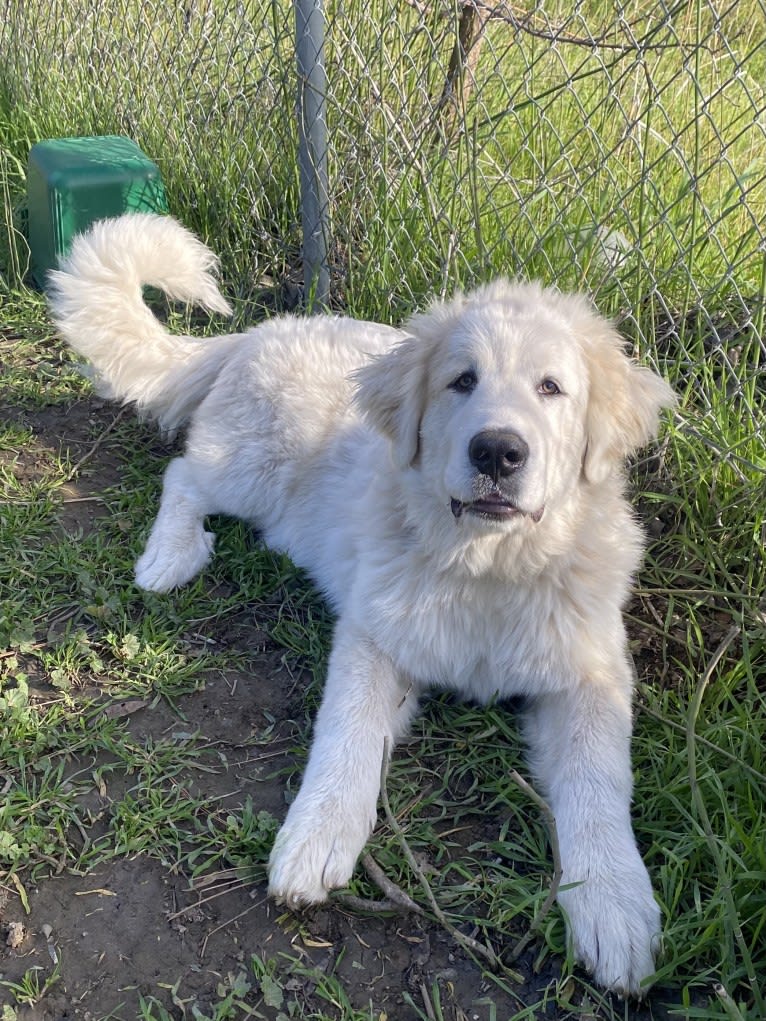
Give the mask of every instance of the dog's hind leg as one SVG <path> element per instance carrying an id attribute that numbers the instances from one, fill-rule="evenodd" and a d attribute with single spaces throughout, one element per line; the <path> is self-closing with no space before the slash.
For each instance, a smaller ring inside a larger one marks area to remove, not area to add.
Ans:
<path id="1" fill-rule="evenodd" d="M 160 510 L 152 528 L 145 550 L 136 563 L 135 576 L 138 586 L 146 590 L 163 593 L 185 584 L 197 575 L 210 560 L 215 540 L 215 534 L 204 529 L 205 516 L 215 511 L 209 498 L 196 482 L 185 457 L 172 460 L 165 472 Z"/>

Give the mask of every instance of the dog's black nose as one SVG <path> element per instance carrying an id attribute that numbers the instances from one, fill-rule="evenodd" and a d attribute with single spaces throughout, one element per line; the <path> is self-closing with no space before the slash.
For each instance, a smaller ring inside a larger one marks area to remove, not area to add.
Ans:
<path id="1" fill-rule="evenodd" d="M 470 462 L 479 472 L 492 478 L 495 483 L 501 478 L 506 477 L 523 467 L 529 455 L 529 447 L 525 440 L 514 432 L 503 430 L 486 430 L 475 435 L 470 442 L 468 451 Z"/>

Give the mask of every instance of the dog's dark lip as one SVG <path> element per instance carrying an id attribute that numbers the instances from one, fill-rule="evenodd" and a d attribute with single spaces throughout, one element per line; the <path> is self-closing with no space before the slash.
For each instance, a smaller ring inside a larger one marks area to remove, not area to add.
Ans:
<path id="1" fill-rule="evenodd" d="M 469 502 L 463 502 L 453 498 L 451 502 L 451 510 L 455 518 L 459 519 L 463 513 L 473 514 L 480 517 L 497 520 L 504 520 L 519 514 L 530 517 L 536 523 L 540 521 L 543 515 L 544 506 L 533 512 L 525 512 L 499 494 L 489 494 L 488 496 Z"/>

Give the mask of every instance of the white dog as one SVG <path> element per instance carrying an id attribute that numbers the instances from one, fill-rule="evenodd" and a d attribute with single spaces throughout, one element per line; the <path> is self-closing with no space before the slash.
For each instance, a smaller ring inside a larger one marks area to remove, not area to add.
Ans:
<path id="1" fill-rule="evenodd" d="M 232 514 L 256 524 L 267 544 L 287 552 L 320 585 L 338 616 L 325 690 L 306 773 L 270 856 L 270 893 L 290 905 L 318 902 L 347 882 L 375 822 L 384 742 L 391 748 L 416 712 L 419 691 L 430 685 L 450 687 L 476 700 L 521 694 L 527 698 L 526 733 L 534 769 L 556 817 L 565 888 L 559 893 L 575 954 L 603 985 L 621 993 L 640 994 L 652 972 L 660 916 L 630 825 L 631 672 L 621 611 L 642 552 L 642 537 L 623 496 L 622 461 L 654 436 L 660 409 L 673 405 L 672 391 L 655 373 L 628 360 L 619 335 L 579 296 L 502 280 L 414 316 L 402 330 L 337 317 L 278 318 L 243 334 L 203 341 L 169 335 L 142 302 L 142 283 L 223 313 L 229 311 L 214 282 L 215 257 L 172 218 L 139 213 L 100 223 L 74 243 L 71 255 L 51 278 L 52 313 L 66 341 L 90 361 L 102 393 L 129 403 L 171 432 L 188 423 L 186 452 L 167 467 L 160 510 L 135 573 L 139 586 L 159 593 L 188 582 L 208 563 L 215 538 L 204 525 L 208 514 Z"/>

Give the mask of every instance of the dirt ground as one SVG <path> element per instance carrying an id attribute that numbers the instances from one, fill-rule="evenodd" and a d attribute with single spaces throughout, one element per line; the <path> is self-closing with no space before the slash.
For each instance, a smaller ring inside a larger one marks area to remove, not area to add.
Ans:
<path id="1" fill-rule="evenodd" d="M 299 925 L 267 899 L 262 884 L 244 888 L 239 882 L 192 886 L 189 878 L 145 856 L 116 857 L 83 876 L 64 870 L 28 887 L 29 913 L 25 913 L 18 897 L 0 889 L 0 979 L 17 983 L 33 966 L 50 975 L 54 957 L 60 961 L 60 978 L 37 1006 L 16 1008 L 19 1021 L 131 1019 L 139 1015 L 141 997 L 157 997 L 172 1018 L 205 1017 L 238 975 L 246 971 L 252 953 L 275 959 L 283 952 L 339 977 L 354 1008 L 375 1007 L 369 1017 L 410 1021 L 429 1016 L 427 1002 L 439 987 L 444 1019 L 479 1021 L 508 1018 L 542 998 L 560 978 L 561 962 L 546 958 L 542 973 L 532 969 L 539 948 L 533 947 L 514 966 L 524 977 L 510 995 L 501 989 L 459 947 L 440 924 L 411 915 L 375 916 L 361 914 L 336 903 L 304 914 Z M 182 698 L 183 727 L 211 743 L 206 755 L 214 771 L 188 770 L 176 782 L 208 797 L 229 796 L 233 812 L 249 794 L 256 808 L 284 817 L 284 780 L 277 775 L 287 760 L 289 741 L 272 741 L 261 756 L 251 738 L 268 725 L 284 738 L 294 737 L 302 677 L 284 666 L 280 652 L 254 633 L 249 673 L 211 672 L 202 691 Z M 72 463 L 88 454 L 88 470 L 78 484 L 80 495 L 97 494 L 119 477 L 120 465 L 107 439 L 94 451 L 92 435 L 114 418 L 115 411 L 95 401 L 33 414 L 5 406 L 4 413 L 33 428 L 42 446 L 68 450 Z M 274 1019 L 317 1010 L 333 1013 L 328 1001 L 316 997 L 317 972 L 308 978 L 292 965 L 255 1016 Z M 166 735 L 179 727 L 179 716 L 167 704 L 126 706 L 126 722 L 137 742 Z M 58 526 L 73 533 L 97 528 L 104 509 L 96 502 L 85 500 L 64 505 Z M 129 788 L 130 778 L 111 772 L 106 786 L 89 793 L 91 815 L 97 819 Z M 666 997 L 661 990 L 645 1007 L 630 1007 L 630 1018 L 666 1018 Z M 572 1017 L 548 995 L 548 1006 L 535 1011 L 536 1018 Z M 601 1017 L 610 1013 L 584 1009 L 579 986 L 574 993 L 578 1016 Z M 71 773 L 94 764 L 74 759 L 67 765 Z M 0 988 L 0 1004 L 15 1002 L 7 991 Z M 403 993 L 408 993 L 421 1010 L 407 1006 Z M 89 838 L 98 837 L 98 821 Z M 614 1004 L 618 1017 L 625 1007 Z M 18 469 L 34 471 L 34 463 Z"/>
<path id="2" fill-rule="evenodd" d="M 284 911 L 266 899 L 264 887 L 239 888 L 211 898 L 211 888 L 191 889 L 189 879 L 144 856 L 116 859 L 81 877 L 63 872 L 28 890 L 31 913 L 26 917 L 16 897 L 8 900 L 0 914 L 7 939 L 0 953 L 0 970 L 6 980 L 17 981 L 35 963 L 51 972 L 51 947 L 61 959 L 61 980 L 37 1008 L 18 1016 L 39 1021 L 99 1018 L 114 1011 L 117 1018 L 134 1018 L 142 995 L 170 1003 L 174 985 L 176 998 L 203 1010 L 218 1000 L 218 987 L 245 969 L 253 951 L 272 958 L 283 952 L 339 976 L 353 1005 L 361 1009 L 371 1000 L 378 1011 L 403 1021 L 418 1017 L 401 999 L 404 989 L 420 1004 L 422 987 L 438 982 L 448 1003 L 453 989 L 454 1017 L 489 1018 L 488 1007 L 476 1003 L 487 995 L 499 1005 L 504 999 L 440 926 L 409 917 L 368 918 L 335 905 L 305 913 L 299 930 L 291 927 Z M 264 655 L 256 678 L 229 674 L 211 678 L 203 692 L 183 700 L 184 729 L 195 729 L 215 743 L 215 773 L 180 775 L 178 781 L 210 798 L 235 792 L 231 809 L 236 811 L 237 799 L 249 792 L 258 806 L 283 816 L 284 792 L 279 779 L 259 779 L 258 757 L 246 743 L 267 718 L 285 713 L 284 692 L 295 688 L 295 678 L 287 675 L 276 656 Z M 137 741 L 160 736 L 180 724 L 177 715 L 161 705 L 133 713 L 129 726 Z M 297 1004 L 329 1008 L 312 997 L 313 979 L 294 974 L 284 983 Z M 128 781 L 117 779 L 103 793 L 93 792 L 90 808 L 96 814 L 121 795 Z M 507 1003 L 508 1014 L 519 1009 L 534 990 L 519 988 L 517 1004 Z M 543 990 L 554 975 L 550 972 L 530 980 Z M 276 1018 L 279 1009 L 261 1006 L 263 1016 Z M 269 753 L 268 774 L 281 764 Z M 10 932 L 17 933 L 14 947 L 7 944 Z"/>

